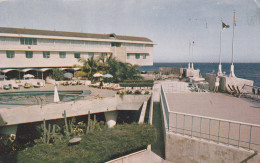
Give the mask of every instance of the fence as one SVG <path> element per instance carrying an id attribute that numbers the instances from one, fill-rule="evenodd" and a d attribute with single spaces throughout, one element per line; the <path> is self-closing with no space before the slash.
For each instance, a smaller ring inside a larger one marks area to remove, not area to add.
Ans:
<path id="1" fill-rule="evenodd" d="M 244 148 L 249 150 L 253 149 L 256 150 L 260 150 L 260 125 L 253 124 L 234 121 L 216 118 L 196 115 L 177 112 L 170 111 L 169 108 L 164 89 L 165 87 L 162 86 L 161 93 L 163 106 L 165 111 L 165 117 L 167 121 L 167 128 L 168 132 L 171 132 L 197 138 L 224 144 L 234 146 L 240 148 Z"/>

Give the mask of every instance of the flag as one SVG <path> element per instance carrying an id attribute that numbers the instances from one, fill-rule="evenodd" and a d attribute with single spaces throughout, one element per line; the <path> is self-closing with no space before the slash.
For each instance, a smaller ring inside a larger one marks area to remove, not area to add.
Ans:
<path id="1" fill-rule="evenodd" d="M 223 22 L 222 23 L 222 29 L 223 29 L 231 27 Z"/>

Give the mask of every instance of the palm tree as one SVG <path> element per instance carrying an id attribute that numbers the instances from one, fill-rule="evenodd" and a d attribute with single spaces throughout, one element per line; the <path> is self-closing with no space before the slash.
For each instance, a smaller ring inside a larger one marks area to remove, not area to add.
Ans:
<path id="1" fill-rule="evenodd" d="M 115 58 L 111 55 L 106 58 L 102 56 L 98 59 L 96 61 L 93 56 L 90 58 L 86 59 L 80 58 L 79 61 L 80 62 L 82 63 L 82 66 L 76 65 L 81 68 L 81 71 L 86 72 L 88 78 L 92 81 L 94 80 L 93 75 L 98 72 L 103 74 L 108 73 L 112 75 L 113 77 L 113 81 L 116 82 L 121 82 L 125 80 L 129 80 L 138 79 L 142 78 L 139 75 L 138 67 L 137 65 L 133 65 L 129 63 L 124 63 L 119 61 Z"/>
<path id="2" fill-rule="evenodd" d="M 80 62 L 84 65 L 80 66 L 83 72 L 86 72 L 88 78 L 89 78 L 92 82 L 94 78 L 93 77 L 94 74 L 98 72 L 99 68 L 98 70 L 98 64 L 97 60 L 95 60 L 93 56 L 92 57 L 87 59 L 88 60 L 81 58 L 79 59 L 79 63 Z"/>

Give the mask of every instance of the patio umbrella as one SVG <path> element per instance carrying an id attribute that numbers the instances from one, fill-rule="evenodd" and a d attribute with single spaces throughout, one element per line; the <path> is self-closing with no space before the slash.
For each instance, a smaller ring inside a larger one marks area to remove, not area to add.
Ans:
<path id="1" fill-rule="evenodd" d="M 54 91 L 54 102 L 57 102 L 55 103 L 60 102 L 59 96 L 57 88 L 57 86 L 55 84 Z"/>
<path id="2" fill-rule="evenodd" d="M 73 76 L 73 74 L 69 72 L 65 73 L 64 72 L 64 77 L 67 78 L 72 78 Z"/>
<path id="3" fill-rule="evenodd" d="M 30 74 L 26 74 L 25 73 L 24 78 L 34 78 L 34 75 Z"/>
<path id="4" fill-rule="evenodd" d="M 96 73 L 92 76 L 95 77 L 102 77 L 103 75 L 99 73 Z"/>
<path id="5" fill-rule="evenodd" d="M 102 77 L 107 78 L 112 78 L 114 77 L 110 74 L 106 74 Z"/>

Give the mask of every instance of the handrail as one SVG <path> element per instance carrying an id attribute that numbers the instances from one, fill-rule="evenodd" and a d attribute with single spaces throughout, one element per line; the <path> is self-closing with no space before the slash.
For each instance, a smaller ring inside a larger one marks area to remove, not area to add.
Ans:
<path id="1" fill-rule="evenodd" d="M 244 125 L 258 127 L 260 128 L 260 125 L 256 124 L 247 123 L 243 122 L 236 121 L 223 119 L 210 117 L 197 115 L 193 114 L 184 113 L 180 112 L 169 111 L 169 113 L 171 113 L 185 115 L 193 117 L 201 118 L 205 119 L 209 119 L 218 121 L 227 122 L 239 124 Z"/>

